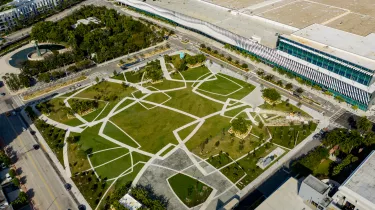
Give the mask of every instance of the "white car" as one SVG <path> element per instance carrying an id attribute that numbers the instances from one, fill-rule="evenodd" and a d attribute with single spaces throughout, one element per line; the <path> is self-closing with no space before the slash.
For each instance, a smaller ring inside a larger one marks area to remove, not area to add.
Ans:
<path id="1" fill-rule="evenodd" d="M 9 174 L 8 172 L 6 175 L 6 180 L 9 181 L 12 179 L 10 175 Z"/>

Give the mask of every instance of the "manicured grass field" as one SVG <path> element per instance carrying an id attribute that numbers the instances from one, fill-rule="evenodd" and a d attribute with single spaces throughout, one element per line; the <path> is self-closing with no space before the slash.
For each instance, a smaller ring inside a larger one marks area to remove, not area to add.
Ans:
<path id="1" fill-rule="evenodd" d="M 141 149 L 148 152 L 155 153 L 169 143 L 177 144 L 178 143 L 173 134 L 172 131 L 177 128 L 193 120 L 193 119 L 185 115 L 166 109 L 158 107 L 148 110 L 137 104 L 114 116 L 110 120 L 121 128 L 131 136 L 141 145 Z"/>
<path id="2" fill-rule="evenodd" d="M 159 82 L 154 84 L 149 83 L 148 87 L 149 86 L 151 86 L 156 88 L 160 90 L 167 90 L 177 88 L 184 87 L 184 83 L 182 82 L 172 81 L 164 79 L 163 82 Z M 180 77 L 178 78 L 182 79 L 180 75 L 178 73 L 174 74 L 178 76 L 175 77 Z"/>
<path id="3" fill-rule="evenodd" d="M 132 139 L 110 122 L 108 122 L 105 127 L 103 132 L 104 134 L 129 146 L 136 148 L 138 148 L 138 146 Z"/>
<path id="4" fill-rule="evenodd" d="M 90 168 L 90 166 L 87 160 L 87 154 L 98 151 L 111 148 L 117 147 L 119 146 L 99 136 L 98 134 L 101 124 L 86 128 L 83 132 L 79 134 L 75 133 L 71 133 L 72 136 L 79 136 L 79 141 L 73 144 L 69 144 L 68 157 L 69 155 L 69 162 L 71 166 L 72 174 L 77 172 L 81 172 Z M 111 159 L 113 156 L 108 152 L 102 153 L 102 158 L 107 159 Z M 110 157 L 106 158 L 107 154 Z"/>
<path id="5" fill-rule="evenodd" d="M 131 159 L 130 154 L 129 154 L 122 157 L 107 164 L 97 168 L 95 168 L 95 170 L 100 177 L 103 178 L 109 178 L 107 179 L 115 178 L 125 171 L 126 170 L 131 167 Z"/>
<path id="6" fill-rule="evenodd" d="M 171 146 L 169 147 L 165 150 L 165 151 L 160 154 L 160 156 L 164 157 L 162 156 L 164 156 L 173 149 L 175 148 L 175 146 Z"/>
<path id="7" fill-rule="evenodd" d="M 190 208 L 198 205 L 204 202 L 208 197 L 212 191 L 212 188 L 197 180 L 185 175 L 181 174 L 177 174 L 172 177 L 168 179 L 168 181 L 171 187 L 176 194 L 183 203 Z"/>
<path id="8" fill-rule="evenodd" d="M 209 69 L 205 66 L 199 66 L 201 67 L 190 68 L 180 73 L 183 75 L 183 76 L 185 80 L 193 80 L 202 79 L 205 77 L 201 77 L 206 74 L 208 75 L 206 76 L 210 75 L 206 73 L 210 73 Z M 176 76 L 178 75 L 176 74 L 171 77 L 174 79 L 180 79 L 180 76 Z"/>
<path id="9" fill-rule="evenodd" d="M 125 107 L 134 102 L 135 101 L 131 99 L 127 99 L 121 103 L 117 108 L 115 111 L 117 111 Z"/>
<path id="10" fill-rule="evenodd" d="M 112 160 L 121 156 L 124 155 L 129 152 L 129 150 L 125 148 L 120 147 L 118 148 L 109 150 L 96 153 L 89 156 L 91 162 L 93 166 L 93 167 L 98 166 Z"/>
<path id="11" fill-rule="evenodd" d="M 192 92 L 192 89 L 190 87 L 177 91 L 168 92 L 168 95 L 172 97 L 173 98 L 164 105 L 169 106 L 184 111 L 196 116 L 201 117 L 205 116 L 212 113 L 219 111 L 222 109 L 222 104 L 215 102 L 200 96 Z"/>
<path id="12" fill-rule="evenodd" d="M 212 81 L 208 81 L 204 82 L 200 87 L 199 85 L 198 91 L 205 95 L 218 100 L 225 101 L 228 99 L 226 98 L 231 98 L 240 100 L 241 99 L 253 91 L 255 88 L 254 86 L 243 81 L 235 78 L 220 74 L 215 75 L 219 79 Z M 211 92 L 213 93 L 211 93 L 205 92 L 200 90 L 203 90 Z M 221 95 L 216 95 L 219 94 Z"/>
<path id="13" fill-rule="evenodd" d="M 288 148 L 293 148 L 302 141 L 308 136 L 312 133 L 311 132 L 315 130 L 317 125 L 315 123 L 311 123 L 311 125 L 299 125 L 289 126 L 273 127 L 269 127 L 269 129 L 273 137 L 272 142 Z"/>
<path id="14" fill-rule="evenodd" d="M 144 100 L 160 104 L 164 102 L 165 102 L 171 98 L 169 96 L 164 93 L 154 93 L 150 95 L 143 99 Z M 145 106 L 149 108 L 155 107 L 155 105 L 150 104 L 143 102 L 145 103 L 141 103 Z"/>
<path id="15" fill-rule="evenodd" d="M 188 127 L 184 128 L 184 129 L 179 131 L 178 134 L 183 141 L 195 128 L 198 124 L 199 123 L 194 123 L 196 124 L 191 125 Z"/>
<path id="16" fill-rule="evenodd" d="M 229 111 L 227 111 L 223 114 L 226 116 L 233 117 L 237 115 L 237 114 L 241 112 L 247 108 L 251 108 L 251 106 L 245 105 L 247 106 L 243 106 Z"/>

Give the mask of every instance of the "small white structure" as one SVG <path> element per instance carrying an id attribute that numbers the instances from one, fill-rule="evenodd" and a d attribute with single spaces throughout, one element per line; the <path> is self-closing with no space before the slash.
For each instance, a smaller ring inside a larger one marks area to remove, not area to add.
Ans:
<path id="1" fill-rule="evenodd" d="M 122 197 L 119 201 L 119 203 L 123 205 L 126 208 L 130 210 L 136 210 L 142 207 L 142 204 L 135 199 L 131 196 L 128 194 L 124 194 L 126 195 Z"/>
<path id="2" fill-rule="evenodd" d="M 72 28 L 76 29 L 80 24 L 89 25 L 87 24 L 93 23 L 97 24 L 101 23 L 101 21 L 95 17 L 89 17 L 85 19 L 82 19 L 78 20 L 76 24 L 72 25 Z"/>

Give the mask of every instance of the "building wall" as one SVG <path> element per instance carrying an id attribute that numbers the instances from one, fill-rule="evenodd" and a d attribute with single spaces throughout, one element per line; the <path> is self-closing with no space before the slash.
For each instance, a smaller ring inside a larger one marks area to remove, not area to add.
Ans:
<path id="1" fill-rule="evenodd" d="M 370 70 L 363 67 L 357 66 L 352 66 L 355 64 L 351 64 L 342 60 L 339 60 L 333 56 L 326 55 L 316 50 L 309 47 L 302 45 L 304 44 L 294 42 L 283 37 L 279 37 L 277 48 L 282 51 L 289 54 L 299 58 L 313 64 L 326 69 L 339 75 L 347 78 L 367 86 L 369 85 L 372 79 L 373 71 Z"/>
<path id="2" fill-rule="evenodd" d="M 343 98 L 349 103 L 353 105 L 357 105 L 361 109 L 366 110 L 370 101 L 370 93 L 363 89 L 356 87 L 349 83 L 343 81 L 336 77 L 309 67 L 286 56 L 279 54 L 277 50 L 266 47 L 253 40 L 247 39 L 231 32 L 204 21 L 200 20 L 169 10 L 137 0 L 117 0 L 117 2 L 127 5 L 142 11 L 170 21 L 178 25 L 205 35 L 221 42 L 230 44 L 237 47 L 242 50 L 259 58 L 264 62 L 272 66 L 276 66 L 292 73 L 301 78 L 319 86 Z"/>
<path id="3" fill-rule="evenodd" d="M 34 16 L 36 16 L 43 12 L 51 9 L 60 4 L 64 0 L 29 0 L 31 1 L 19 2 L 13 2 L 9 4 L 13 4 L 14 8 L 8 10 L 0 13 L 0 32 L 3 32 L 17 25 L 17 20 L 24 18 L 28 18 Z"/>

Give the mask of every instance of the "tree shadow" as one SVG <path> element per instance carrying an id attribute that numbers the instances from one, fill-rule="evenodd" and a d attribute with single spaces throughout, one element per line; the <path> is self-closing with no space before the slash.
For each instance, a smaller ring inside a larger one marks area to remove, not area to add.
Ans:
<path id="1" fill-rule="evenodd" d="M 22 184 L 26 184 L 27 180 L 26 176 L 24 176 L 20 178 L 20 183 Z"/>
<path id="2" fill-rule="evenodd" d="M 35 192 L 34 192 L 33 188 L 31 188 L 27 190 L 26 194 L 28 195 L 29 199 L 31 199 L 35 196 Z"/>
<path id="3" fill-rule="evenodd" d="M 20 167 L 16 169 L 16 173 L 17 175 L 21 175 L 23 171 L 22 168 L 23 167 Z"/>

